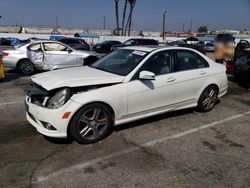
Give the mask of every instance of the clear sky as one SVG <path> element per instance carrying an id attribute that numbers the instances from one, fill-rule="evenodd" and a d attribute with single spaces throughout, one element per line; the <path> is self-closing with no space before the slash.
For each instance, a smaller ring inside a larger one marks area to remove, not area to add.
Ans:
<path id="1" fill-rule="evenodd" d="M 185 30 L 189 30 L 191 19 L 193 23 L 193 30 L 197 30 L 197 27 L 201 25 L 207 25 L 210 30 L 228 29 L 239 30 L 245 29 L 250 30 L 250 0 L 137 0 L 134 16 L 133 29 L 140 30 L 147 30 L 160 31 L 162 26 L 162 11 L 167 10 L 166 21 L 166 29 L 172 31 L 182 31 L 183 24 L 185 24 Z M 83 28 L 94 28 L 92 29 L 102 28 L 104 15 L 106 18 L 106 27 L 112 30 L 115 26 L 114 5 L 114 0 L 0 0 L 0 14 L 2 17 L 0 20 L 0 25 L 14 25 L 16 24 L 24 26 L 47 26 L 51 27 L 55 25 L 56 16 L 57 16 L 60 27 Z M 120 0 L 120 6 L 122 10 L 124 0 Z"/>

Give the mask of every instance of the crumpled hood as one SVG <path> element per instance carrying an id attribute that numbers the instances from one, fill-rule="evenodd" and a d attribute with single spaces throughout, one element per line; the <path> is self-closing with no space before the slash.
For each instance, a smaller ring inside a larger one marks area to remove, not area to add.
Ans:
<path id="1" fill-rule="evenodd" d="M 39 85 L 48 91 L 58 88 L 65 87 L 76 87 L 87 86 L 103 84 L 122 83 L 124 79 L 124 76 L 121 76 L 107 72 L 96 69 L 86 66 L 82 67 L 80 67 L 64 69 L 60 70 L 52 71 L 35 75 L 31 77 L 31 80 L 38 85 Z"/>

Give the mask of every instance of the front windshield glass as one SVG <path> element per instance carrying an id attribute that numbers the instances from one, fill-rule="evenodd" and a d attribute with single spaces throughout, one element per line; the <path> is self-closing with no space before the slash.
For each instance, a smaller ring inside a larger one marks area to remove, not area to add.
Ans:
<path id="1" fill-rule="evenodd" d="M 105 71 L 124 76 L 131 72 L 147 55 L 148 53 L 143 51 L 135 50 L 119 49 L 115 51 L 104 57 L 92 65 L 90 66 L 92 67 L 101 70 Z"/>

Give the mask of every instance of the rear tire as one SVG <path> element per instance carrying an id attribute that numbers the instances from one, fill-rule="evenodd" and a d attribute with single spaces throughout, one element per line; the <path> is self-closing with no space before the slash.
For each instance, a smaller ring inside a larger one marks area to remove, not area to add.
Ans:
<path id="1" fill-rule="evenodd" d="M 77 112 L 70 124 L 70 132 L 72 136 L 78 143 L 83 144 L 89 144 L 97 142 L 103 139 L 108 136 L 111 132 L 113 125 L 113 115 L 105 105 L 97 103 L 93 103 L 85 106 L 80 110 Z"/>
<path id="2" fill-rule="evenodd" d="M 215 86 L 211 85 L 212 86 L 208 86 L 202 93 L 198 101 L 198 110 L 202 112 L 208 112 L 212 110 L 216 104 L 218 100 L 218 90 Z"/>
<path id="3" fill-rule="evenodd" d="M 29 60 L 22 60 L 19 65 L 18 68 L 23 74 L 29 76 L 35 73 L 36 69 L 33 63 Z"/>

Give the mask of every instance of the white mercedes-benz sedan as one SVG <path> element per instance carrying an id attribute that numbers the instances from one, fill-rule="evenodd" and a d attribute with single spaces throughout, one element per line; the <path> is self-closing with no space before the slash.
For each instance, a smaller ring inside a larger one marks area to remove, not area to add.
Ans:
<path id="1" fill-rule="evenodd" d="M 216 63 L 204 55 L 192 49 L 176 47 L 126 47 L 117 50 L 104 57 L 92 65 L 83 67 L 65 69 L 48 72 L 36 75 L 30 78 L 34 82 L 26 91 L 27 96 L 25 102 L 27 120 L 42 134 L 49 137 L 66 137 L 70 135 L 80 143 L 91 143 L 99 141 L 108 135 L 111 131 L 113 126 L 137 120 L 151 116 L 171 111 L 197 107 L 200 111 L 205 112 L 211 111 L 217 102 L 218 98 L 227 93 L 228 85 L 225 66 Z"/>

